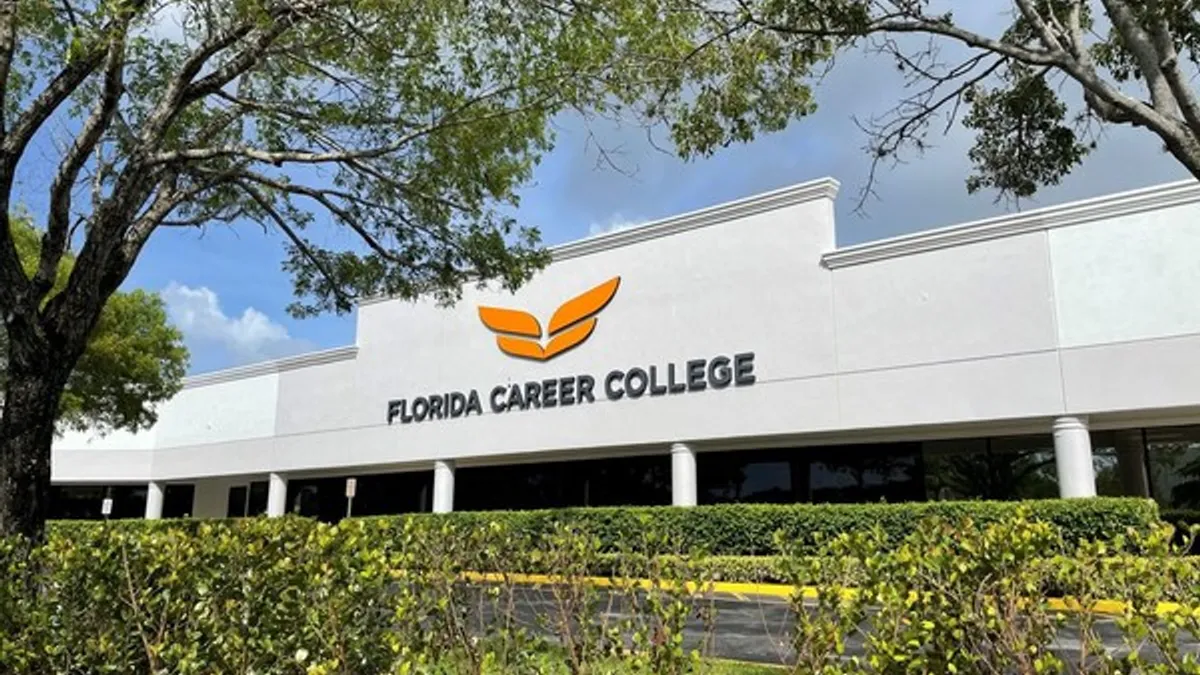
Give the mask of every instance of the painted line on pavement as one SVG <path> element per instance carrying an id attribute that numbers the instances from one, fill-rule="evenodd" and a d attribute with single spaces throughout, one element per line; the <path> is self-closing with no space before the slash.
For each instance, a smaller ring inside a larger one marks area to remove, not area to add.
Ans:
<path id="1" fill-rule="evenodd" d="M 685 587 L 690 592 L 706 591 L 712 593 L 731 595 L 739 600 L 746 601 L 755 596 L 790 599 L 798 592 L 804 600 L 816 600 L 819 595 L 818 589 L 810 586 L 796 587 L 784 584 L 739 582 L 711 582 L 703 584 L 688 582 Z M 563 576 L 538 574 L 464 573 L 464 578 L 472 581 L 516 583 L 526 585 L 549 585 L 569 583 L 573 578 Z M 576 577 L 574 581 L 581 581 L 601 588 L 647 589 L 656 587 L 669 588 L 676 585 L 670 582 L 641 579 L 620 579 L 601 577 Z M 1084 607 L 1076 598 L 1046 598 L 1047 609 L 1069 613 L 1083 613 Z M 1126 613 L 1127 604 L 1121 601 L 1109 600 L 1095 600 L 1091 606 L 1091 611 L 1098 614 L 1119 615 Z M 1183 612 L 1200 615 L 1200 607 L 1192 608 L 1182 606 L 1177 603 L 1158 603 L 1155 614 L 1162 616 Z M 853 594 L 853 589 L 846 589 L 842 593 Z"/>

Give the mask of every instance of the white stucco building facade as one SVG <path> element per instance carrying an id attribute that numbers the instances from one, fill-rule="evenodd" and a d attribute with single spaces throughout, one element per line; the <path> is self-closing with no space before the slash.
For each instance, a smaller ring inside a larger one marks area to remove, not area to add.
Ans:
<path id="1" fill-rule="evenodd" d="M 54 447 L 53 474 L 67 517 L 82 515 L 100 491 L 123 485 L 126 512 L 204 517 L 297 511 L 333 518 L 345 510 L 344 479 L 357 477 L 356 503 L 369 512 L 648 502 L 686 505 L 719 501 L 820 501 L 1153 494 L 1167 505 L 1186 505 L 1200 441 L 1200 182 L 1171 184 L 844 248 L 834 246 L 836 181 L 818 180 L 554 248 L 552 264 L 514 295 L 467 287 L 455 307 L 380 299 L 360 305 L 355 345 L 192 377 L 180 394 L 162 407 L 157 426 L 140 434 L 66 435 Z"/>

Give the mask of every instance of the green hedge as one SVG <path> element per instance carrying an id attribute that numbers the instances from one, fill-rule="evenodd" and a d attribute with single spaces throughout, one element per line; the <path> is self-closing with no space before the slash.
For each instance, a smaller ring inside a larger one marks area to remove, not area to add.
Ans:
<path id="1" fill-rule="evenodd" d="M 1169 509 L 1163 511 L 1161 517 L 1163 521 L 1176 526 L 1181 524 L 1188 525 L 1200 525 L 1200 510 L 1187 510 Z"/>
<path id="2" fill-rule="evenodd" d="M 595 536 L 559 525 L 530 538 L 528 520 L 520 531 L 497 524 L 506 514 L 351 519 L 333 527 L 303 518 L 53 524 L 46 544 L 32 550 L 22 541 L 0 538 L 0 673 L 382 673 L 395 672 L 567 674 L 567 644 L 578 672 L 685 673 L 693 662 L 681 639 L 691 615 L 715 626 L 704 590 L 711 579 L 805 584 L 842 601 L 802 610 L 793 596 L 795 624 L 778 624 L 779 634 L 803 632 L 805 652 L 789 665 L 799 673 L 827 663 L 845 673 L 842 650 L 846 640 L 864 631 L 881 638 L 867 643 L 866 663 L 900 663 L 911 672 L 1026 672 L 1028 654 L 1045 655 L 1043 672 L 1062 672 L 1066 666 L 1052 658 L 1062 618 L 1041 601 L 1048 594 L 1131 603 L 1117 626 L 1121 650 L 1164 645 L 1174 663 L 1181 663 L 1197 625 L 1159 619 L 1160 602 L 1180 603 L 1183 619 L 1200 611 L 1200 559 L 1173 555 L 1168 528 L 1151 527 L 1157 512 L 1142 501 L 1096 501 L 1033 503 L 1027 516 L 1011 505 L 696 508 L 695 513 L 803 513 L 810 520 L 855 512 L 889 528 L 833 539 L 814 556 L 798 545 L 777 556 L 683 558 L 638 548 L 649 541 L 656 548 L 655 522 L 678 525 L 679 509 L 633 509 L 644 532 L 629 532 L 629 554 L 601 553 Z M 462 571 L 533 570 L 541 566 L 569 579 L 538 603 L 538 621 L 550 634 L 530 629 L 522 582 L 502 574 L 481 594 L 480 585 L 462 583 Z M 615 584 L 603 590 L 577 579 L 607 566 L 651 584 Z M 1068 553 L 1060 548 L 1064 526 L 1076 534 L 1095 527 L 1107 541 L 1078 544 Z M 975 519 L 895 523 L 919 515 L 973 514 Z M 612 607 L 637 607 L 614 623 Z M 610 510 L 570 511 L 584 519 Z M 1085 631 L 1098 625 L 1090 618 L 1076 623 Z M 1122 543 L 1108 536 L 1134 530 Z M 847 586 L 865 591 L 844 597 Z M 606 630 L 577 631 L 584 624 Z"/>
<path id="3" fill-rule="evenodd" d="M 1131 528 L 1143 529 L 1160 520 L 1157 505 L 1151 500 L 1124 498 L 1098 498 L 1081 500 L 1033 500 L 1021 502 L 959 501 L 889 504 L 737 504 L 688 507 L 604 507 L 517 511 L 464 512 L 370 517 L 363 519 L 391 522 L 398 530 L 405 520 L 412 519 L 482 527 L 498 521 L 520 535 L 536 538 L 549 534 L 557 524 L 568 524 L 598 536 L 603 552 L 615 553 L 624 545 L 642 545 L 648 531 L 668 536 L 672 552 L 684 553 L 701 551 L 714 556 L 760 556 L 778 553 L 774 540 L 776 531 L 804 544 L 811 553 L 817 551 L 816 539 L 826 540 L 840 533 L 859 531 L 879 524 L 893 541 L 899 542 L 924 519 L 938 517 L 955 520 L 966 516 L 980 523 L 998 522 L 1014 515 L 1020 508 L 1028 508 L 1032 517 L 1056 525 L 1067 542 L 1108 539 Z M 109 525 L 120 528 L 173 527 L 194 530 L 203 520 L 190 519 L 177 521 L 114 521 Z M 95 526 L 93 521 L 61 521 L 50 524 L 53 530 L 66 532 L 73 528 Z M 1174 525 L 1180 511 L 1162 517 Z M 1193 522 L 1200 522 L 1200 514 L 1192 512 Z"/>
<path id="4" fill-rule="evenodd" d="M 550 532 L 556 523 L 572 524 L 599 537 L 604 552 L 617 552 L 622 546 L 641 541 L 648 531 L 668 534 L 675 552 L 703 551 L 709 554 L 725 556 L 768 555 L 778 552 L 773 540 L 777 531 L 795 541 L 804 542 L 813 553 L 817 550 L 816 538 L 827 539 L 838 534 L 880 525 L 893 541 L 901 541 L 921 520 L 933 517 L 952 519 L 967 517 L 981 523 L 997 522 L 1014 515 L 1021 507 L 1028 508 L 1032 517 L 1058 526 L 1067 542 L 1107 539 L 1133 528 L 1143 529 L 1160 520 L 1156 504 L 1151 500 L 1120 498 L 1101 498 L 1081 500 L 1036 500 L 1021 502 L 970 501 L 891 504 L 741 504 L 688 507 L 612 507 L 519 511 L 466 512 L 379 517 L 401 521 L 406 518 L 439 519 L 459 524 L 484 526 L 492 522 L 503 522 L 513 531 L 536 538 Z"/>
<path id="5" fill-rule="evenodd" d="M 1182 510 L 1175 509 L 1171 510 L 1164 510 L 1162 514 L 1162 520 L 1167 523 L 1182 529 L 1186 527 L 1200 525 L 1200 510 Z M 1200 555 L 1200 536 L 1192 541 L 1192 546 L 1190 552 L 1193 555 Z M 1190 535 L 1180 531 L 1176 540 L 1181 542 Z"/>

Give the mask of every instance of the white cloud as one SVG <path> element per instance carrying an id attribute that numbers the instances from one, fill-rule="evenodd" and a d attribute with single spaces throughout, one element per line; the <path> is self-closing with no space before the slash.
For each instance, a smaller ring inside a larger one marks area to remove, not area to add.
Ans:
<path id="1" fill-rule="evenodd" d="M 206 286 L 193 288 L 172 281 L 162 292 L 170 320 L 183 332 L 190 351 L 211 357 L 201 361 L 210 361 L 219 366 L 232 366 L 291 355 L 311 350 L 314 346 L 307 341 L 290 336 L 288 329 L 254 307 L 248 307 L 237 317 L 228 316 L 222 309 L 218 295 Z M 214 347 L 222 351 L 222 355 L 206 354 Z"/>
<path id="2" fill-rule="evenodd" d="M 628 219 L 618 213 L 613 215 L 604 221 L 594 222 L 589 226 L 589 236 L 595 236 L 634 228 L 645 224 L 647 221 L 643 219 Z"/>

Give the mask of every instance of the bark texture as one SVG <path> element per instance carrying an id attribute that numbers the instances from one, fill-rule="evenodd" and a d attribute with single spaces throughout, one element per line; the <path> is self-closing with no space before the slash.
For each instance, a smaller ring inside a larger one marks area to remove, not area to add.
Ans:
<path id="1" fill-rule="evenodd" d="M 50 490 L 51 458 L 50 448 L 53 441 L 58 407 L 68 378 L 76 360 L 63 353 L 56 354 L 49 346 L 10 322 L 9 331 L 8 377 L 4 391 L 3 410 L 0 416 L 0 536 L 19 535 L 39 542 L 43 537 Z"/>

